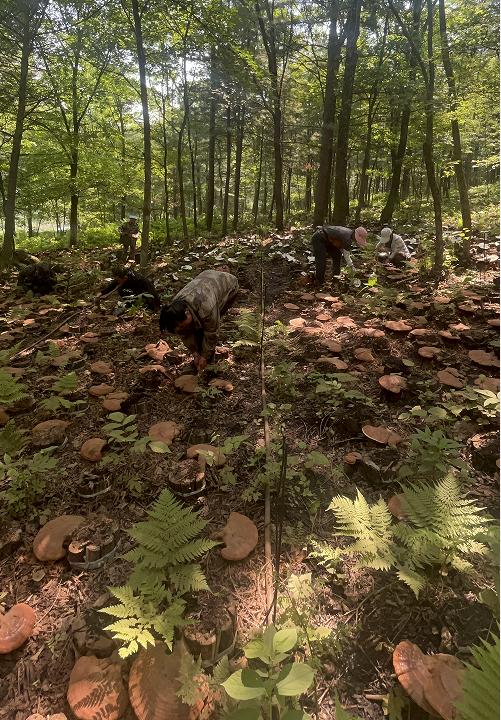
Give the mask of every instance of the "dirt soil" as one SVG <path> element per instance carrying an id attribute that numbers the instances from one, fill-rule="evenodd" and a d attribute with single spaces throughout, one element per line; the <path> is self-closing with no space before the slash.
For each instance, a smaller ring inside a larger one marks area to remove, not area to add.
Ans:
<path id="1" fill-rule="evenodd" d="M 469 647 L 495 628 L 492 614 L 477 596 L 488 583 L 481 569 L 473 575 L 448 574 L 432 577 L 418 599 L 393 573 L 359 569 L 348 559 L 332 574 L 309 556 L 314 541 L 342 542 L 333 535 L 333 514 L 325 511 L 334 494 L 353 496 L 358 488 L 370 502 L 399 493 L 397 470 L 406 456 L 409 435 L 426 424 L 409 410 L 457 402 L 456 389 L 440 384 L 436 372 L 453 367 L 470 389 L 480 376 L 498 377 L 498 367 L 481 367 L 469 358 L 468 351 L 482 349 L 499 358 L 498 328 L 499 300 L 493 284 L 494 266 L 479 266 L 465 274 L 451 268 L 443 281 L 433 283 L 412 266 L 406 269 L 377 268 L 377 285 L 366 285 L 375 268 L 371 257 L 355 258 L 357 275 L 322 289 L 328 297 L 301 298 L 316 291 L 307 284 L 306 232 L 267 237 L 263 248 L 255 236 L 185 252 L 176 246 L 154 260 L 153 276 L 168 298 L 199 270 L 229 262 L 242 287 L 236 310 L 224 319 L 220 340 L 230 352 L 200 379 L 201 392 L 186 395 L 175 388 L 172 379 L 191 370 L 191 359 L 176 338 L 165 338 L 174 351 L 162 360 L 168 374 L 139 372 L 140 367 L 159 363 L 144 354 L 144 345 L 159 340 L 158 317 L 141 310 L 115 318 L 113 296 L 96 309 L 91 300 L 106 274 L 108 251 L 56 256 L 70 268 L 84 273 L 83 287 L 65 289 L 53 299 L 20 296 L 12 279 L 5 280 L 0 327 L 0 352 L 15 342 L 25 347 L 40 339 L 38 347 L 8 363 L 25 371 L 21 378 L 32 399 L 11 416 L 28 434 L 38 422 L 55 417 L 70 420 L 66 441 L 54 452 L 59 464 L 46 479 L 44 495 L 16 516 L 0 505 L 6 542 L 0 540 L 0 602 L 5 610 L 22 601 L 34 608 L 38 620 L 32 638 L 17 651 L 0 657 L 0 720 L 26 720 L 30 714 L 71 713 L 66 702 L 67 681 L 76 656 L 71 627 L 76 617 L 90 614 L 102 629 L 110 620 L 95 611 L 111 602 L 107 587 L 124 584 L 131 566 L 118 555 L 101 569 L 87 572 L 71 570 L 66 560 L 41 564 L 32 553 L 32 541 L 42 524 L 59 514 L 100 514 L 119 522 L 121 552 L 133 546 L 126 530 L 141 519 L 191 445 L 199 443 L 223 444 L 227 438 L 246 434 L 247 439 L 228 459 L 234 480 L 213 467 L 206 472 L 207 490 L 191 504 L 208 520 L 207 535 L 224 525 L 231 511 L 246 513 L 257 525 L 260 539 L 257 549 L 242 563 L 225 562 L 217 547 L 204 558 L 203 569 L 217 596 L 233 598 L 237 612 L 239 648 L 267 619 L 264 582 L 262 489 L 254 480 L 263 463 L 263 423 L 259 373 L 259 350 L 255 343 L 240 345 L 238 326 L 246 310 L 259 311 L 261 304 L 261 267 L 264 275 L 267 390 L 273 437 L 279 445 L 282 427 L 289 456 L 302 460 L 313 450 L 325 454 L 330 465 L 307 467 L 286 486 L 283 506 L 272 491 L 272 521 L 284 524 L 280 576 L 284 586 L 291 574 L 312 573 L 316 590 L 311 609 L 313 623 L 331 628 L 333 640 L 320 649 L 316 691 L 305 700 L 309 713 L 319 704 L 318 719 L 333 718 L 336 693 L 347 709 L 365 719 L 383 720 L 382 701 L 395 684 L 391 659 L 393 647 L 404 638 L 417 643 L 424 652 L 449 652 L 466 660 Z M 107 438 L 102 428 L 108 420 L 100 398 L 88 395 L 88 388 L 103 381 L 130 395 L 121 410 L 134 415 L 139 437 L 145 437 L 151 424 L 172 419 L 182 427 L 168 454 L 132 453 L 126 443 L 109 442 L 101 462 L 89 463 L 78 454 L 83 442 L 92 437 Z M 499 474 L 496 449 L 485 459 L 487 443 L 469 440 L 478 434 L 497 439 L 497 417 L 487 418 L 469 407 L 434 426 L 461 443 L 461 456 L 468 468 L 469 496 L 495 515 L 499 506 Z M 75 369 L 79 386 L 68 398 L 83 403 L 70 409 L 44 410 L 39 401 L 50 396 L 53 380 Z M 341 385 L 361 395 L 339 397 L 317 391 L 322 378 L 332 380 L 337 370 L 319 359 L 326 356 L 344 361 L 353 380 Z M 363 424 L 382 425 L 397 432 L 404 441 L 395 447 L 378 445 L 361 434 Z M 87 477 L 110 479 L 111 490 L 88 501 L 78 496 L 78 485 Z M 50 343 L 60 352 L 81 351 L 85 358 L 60 370 L 51 365 Z M 408 387 L 397 396 L 380 388 L 378 377 L 395 372 L 405 377 Z M 402 320 L 430 334 L 395 333 L 384 326 L 387 320 Z M 208 387 L 208 379 L 218 376 L 230 381 L 235 389 L 229 394 Z M 93 374 L 88 366 L 100 359 L 114 368 L 110 378 Z M 416 351 L 424 345 L 440 348 L 437 359 L 423 359 Z M 353 353 L 358 347 L 371 350 L 374 362 L 360 362 Z M 350 452 L 360 452 L 364 461 L 349 465 L 343 458 Z M 334 354 L 321 344 L 329 339 L 339 342 L 342 351 Z M 80 340 L 84 333 L 97 333 L 96 344 Z M 489 252 L 499 254 L 498 242 L 492 241 Z M 285 302 L 299 306 L 299 311 L 284 308 Z M 375 328 L 385 332 L 380 338 L 370 334 Z M 454 340 L 438 334 L 448 329 Z M 7 490 L 6 480 L 0 480 L 0 491 Z M 135 717 L 129 706 L 125 719 Z"/>

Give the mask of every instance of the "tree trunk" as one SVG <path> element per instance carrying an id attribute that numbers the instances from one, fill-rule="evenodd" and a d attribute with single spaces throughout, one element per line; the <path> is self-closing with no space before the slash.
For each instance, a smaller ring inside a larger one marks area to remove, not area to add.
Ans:
<path id="1" fill-rule="evenodd" d="M 331 188 L 333 153 L 333 144 L 336 108 L 336 93 L 337 75 L 339 67 L 341 48 L 337 32 L 337 25 L 339 10 L 339 0 L 330 0 L 329 9 L 330 23 L 327 56 L 327 71 L 320 144 L 319 163 L 315 195 L 315 205 L 313 221 L 313 225 L 322 225 L 328 216 L 328 210 Z"/>
<path id="2" fill-rule="evenodd" d="M 18 98 L 16 114 L 16 122 L 13 136 L 7 181 L 6 197 L 4 202 L 5 216 L 4 235 L 1 264 L 5 266 L 11 265 L 15 248 L 15 231 L 16 195 L 20 156 L 24 126 L 24 122 L 26 106 L 29 59 L 32 50 L 33 36 L 30 24 L 30 17 L 27 12 L 24 22 L 22 40 L 20 75 L 18 93 Z"/>
<path id="3" fill-rule="evenodd" d="M 454 72 L 450 56 L 446 21 L 445 0 L 439 0 L 439 19 L 441 42 L 442 61 L 447 80 L 450 101 L 451 121 L 451 129 L 453 144 L 453 154 L 455 175 L 459 193 L 462 221 L 463 234 L 462 255 L 462 261 L 467 265 L 470 259 L 470 240 L 472 220 L 470 202 L 464 166 L 460 130 L 457 115 L 458 104 Z"/>
<path id="4" fill-rule="evenodd" d="M 231 169 L 231 154 L 232 146 L 231 123 L 231 106 L 228 105 L 227 109 L 226 126 L 226 170 L 224 194 L 222 218 L 222 227 L 221 234 L 223 237 L 227 235 L 228 229 L 228 218 L 229 196 Z"/>
<path id="5" fill-rule="evenodd" d="M 165 226 L 166 240 L 170 245 L 171 239 L 170 233 L 169 202 L 168 173 L 168 152 L 167 133 L 166 110 L 166 97 L 162 92 L 162 160 L 163 178 L 164 200 L 164 218 Z"/>
<path id="6" fill-rule="evenodd" d="M 264 140 L 264 134 L 261 130 L 259 141 L 259 158 L 257 174 L 255 181 L 255 187 L 253 205 L 252 211 L 253 215 L 254 223 L 257 223 L 257 220 L 259 212 L 259 202 L 261 186 L 262 170 L 263 162 Z"/>
<path id="7" fill-rule="evenodd" d="M 26 215 L 28 230 L 28 237 L 31 238 L 33 237 L 33 211 L 32 207 L 31 202 L 29 202 L 27 207 L 27 211 Z"/>
<path id="8" fill-rule="evenodd" d="M 193 223 L 195 232 L 197 231 L 198 220 L 197 211 L 196 181 L 195 172 L 195 159 L 191 133 L 190 110 L 186 69 L 186 55 L 187 51 L 185 46 L 183 61 L 183 102 L 186 121 L 187 136 L 190 159 L 190 166 L 192 186 Z"/>
<path id="9" fill-rule="evenodd" d="M 281 101 L 277 97 L 273 115 L 274 134 L 273 136 L 274 158 L 274 174 L 273 195 L 275 207 L 275 225 L 277 230 L 283 230 L 284 226 L 283 197 L 283 167 L 282 144 L 282 118 Z"/>
<path id="10" fill-rule="evenodd" d="M 236 146 L 235 169 L 234 192 L 233 225 L 234 232 L 238 229 L 239 217 L 240 190 L 241 182 L 241 171 L 243 147 L 245 116 L 245 107 L 242 103 L 239 108 L 237 115 L 237 127 Z"/>
<path id="11" fill-rule="evenodd" d="M 186 121 L 186 114 L 185 112 L 178 135 L 177 150 L 177 172 L 179 196 L 179 206 L 183 230 L 183 237 L 186 241 L 188 238 L 188 230 L 186 212 L 186 207 L 184 186 L 183 163 L 183 138 Z"/>
<path id="12" fill-rule="evenodd" d="M 334 204 L 333 219 L 335 224 L 345 225 L 349 215 L 349 191 L 347 175 L 348 157 L 348 145 L 355 73 L 358 60 L 357 43 L 360 27 L 360 20 L 361 0 L 353 0 L 349 7 L 347 22 L 347 39 L 345 65 L 341 103 L 339 119 L 335 175 L 334 180 Z"/>
<path id="13" fill-rule="evenodd" d="M 386 202 L 381 214 L 380 221 L 382 225 L 388 224 L 391 222 L 394 210 L 399 198 L 399 192 L 402 168 L 407 148 L 408 134 L 414 91 L 415 73 L 418 62 L 414 52 L 410 51 L 409 56 L 409 61 L 410 75 L 407 87 L 404 89 L 405 97 L 400 123 L 400 132 L 398 145 L 396 151 L 392 151 L 392 172 L 389 191 Z M 418 34 L 422 9 L 422 0 L 413 0 L 413 32 L 415 39 Z"/>
<path id="14" fill-rule="evenodd" d="M 144 173 L 143 207 L 142 218 L 141 247 L 141 267 L 145 268 L 149 262 L 149 240 L 151 209 L 152 171 L 151 142 L 151 134 L 146 76 L 146 60 L 143 42 L 141 19 L 137 0 L 131 0 L 134 23 L 134 28 L 137 52 L 140 83 L 140 90 L 143 119 L 143 139 Z"/>
<path id="15" fill-rule="evenodd" d="M 215 52 L 215 48 L 211 47 L 211 54 L 210 79 L 211 94 L 209 116 L 209 131 L 208 154 L 207 193 L 206 194 L 206 227 L 208 231 L 212 231 L 215 196 L 214 183 L 215 185 L 215 151 L 216 129 L 216 92 L 217 88 L 216 83 Z"/>

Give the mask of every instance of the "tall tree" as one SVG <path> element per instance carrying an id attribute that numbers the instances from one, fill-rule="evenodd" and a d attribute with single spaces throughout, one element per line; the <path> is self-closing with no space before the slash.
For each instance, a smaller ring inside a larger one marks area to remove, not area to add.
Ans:
<path id="1" fill-rule="evenodd" d="M 470 202 L 464 167 L 460 128 L 457 114 L 458 102 L 455 77 L 450 55 L 446 16 L 445 0 L 439 0 L 439 19 L 442 60 L 448 86 L 450 106 L 450 118 L 453 147 L 454 168 L 460 201 L 463 235 L 462 254 L 464 263 L 468 264 L 470 256 L 470 237 L 472 224 Z"/>
<path id="2" fill-rule="evenodd" d="M 46 10 L 48 0 L 7 0 L 0 9 L 0 39 L 2 43 L 1 64 L 10 76 L 17 59 L 20 69 L 14 73 L 13 85 L 11 85 L 12 101 L 17 97 L 17 102 L 6 184 L 0 174 L 5 222 L 3 246 L 0 261 L 3 266 L 11 264 L 15 247 L 16 211 L 16 198 L 21 150 L 27 112 L 30 57 L 32 53 L 35 39 L 37 35 Z"/>
<path id="3" fill-rule="evenodd" d="M 345 64 L 341 101 L 341 106 L 339 114 L 335 172 L 334 181 L 334 196 L 333 223 L 340 225 L 345 225 L 349 215 L 349 190 L 347 173 L 351 114 L 355 73 L 358 60 L 357 44 L 360 28 L 361 0 L 352 0 L 349 6 L 346 27 L 347 38 Z"/>
<path id="4" fill-rule="evenodd" d="M 207 180 L 206 203 L 206 227 L 208 231 L 212 230 L 214 210 L 215 192 L 215 157 L 216 135 L 217 88 L 216 59 L 216 49 L 212 45 L 210 55 L 210 93 L 209 116 L 208 141 Z"/>

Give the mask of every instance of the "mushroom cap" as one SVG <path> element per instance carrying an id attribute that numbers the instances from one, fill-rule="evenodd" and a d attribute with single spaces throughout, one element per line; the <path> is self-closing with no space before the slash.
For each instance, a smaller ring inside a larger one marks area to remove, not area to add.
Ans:
<path id="1" fill-rule="evenodd" d="M 342 327 L 346 327 L 347 328 L 352 327 L 356 327 L 356 324 L 352 318 L 348 316 L 338 316 L 336 319 L 336 323 Z"/>
<path id="2" fill-rule="evenodd" d="M 398 644 L 393 653 L 393 662 L 395 671 L 401 684 L 412 699 L 423 709 L 432 715 L 438 715 L 445 720 L 456 720 L 456 704 L 462 693 L 462 678 L 465 667 L 455 656 L 440 654 L 428 656 L 422 653 L 419 647 L 406 640 Z"/>
<path id="3" fill-rule="evenodd" d="M 103 400 L 103 408 L 111 412 L 115 412 L 121 410 L 121 405 L 124 401 L 128 399 L 129 395 L 128 393 L 121 391 L 116 391 L 108 394 Z"/>
<path id="4" fill-rule="evenodd" d="M 457 370 L 453 368 L 445 368 L 445 369 L 438 371 L 436 375 L 440 383 L 448 386 L 458 388 L 462 388 L 465 386 L 465 382 L 461 378 Z"/>
<path id="5" fill-rule="evenodd" d="M 168 374 L 165 368 L 161 365 L 157 364 L 152 364 L 154 365 L 148 365 L 140 368 L 139 371 L 140 374 L 146 374 L 154 372 L 158 372 L 166 376 L 168 375 Z"/>
<path id="6" fill-rule="evenodd" d="M 403 492 L 392 496 L 387 502 L 388 508 L 391 514 L 398 519 L 402 520 L 407 518 L 408 516 L 403 504 L 404 496 Z"/>
<path id="7" fill-rule="evenodd" d="M 209 386 L 215 387 L 223 390 L 227 392 L 233 391 L 234 387 L 232 383 L 227 380 L 220 378 L 214 378 L 209 382 Z"/>
<path id="8" fill-rule="evenodd" d="M 292 311 L 296 311 L 300 310 L 300 307 L 292 303 L 284 303 L 283 307 L 288 310 Z"/>
<path id="9" fill-rule="evenodd" d="M 165 356 L 167 354 L 172 350 L 166 341 L 161 340 L 157 343 L 151 343 L 146 345 L 145 348 L 147 355 L 157 362 L 161 362 Z"/>
<path id="10" fill-rule="evenodd" d="M 488 367 L 490 366 L 495 367 L 499 367 L 500 363 L 497 357 L 491 352 L 487 352 L 483 350 L 472 350 L 468 352 L 469 358 L 474 362 L 479 365 Z"/>
<path id="11" fill-rule="evenodd" d="M 499 378 L 493 377 L 484 377 L 480 376 L 475 379 L 474 384 L 484 390 L 488 390 L 495 393 L 499 392 L 500 386 L 500 382 Z"/>
<path id="12" fill-rule="evenodd" d="M 91 438 L 84 442 L 80 449 L 80 455 L 85 459 L 94 462 L 96 462 L 102 458 L 102 450 L 107 443 L 101 438 Z"/>
<path id="13" fill-rule="evenodd" d="M 175 379 L 174 383 L 175 387 L 180 389 L 184 392 L 189 393 L 193 393 L 197 392 L 198 388 L 198 375 L 182 375 Z"/>
<path id="14" fill-rule="evenodd" d="M 404 320 L 395 321 L 391 320 L 384 323 L 385 327 L 390 330 L 396 332 L 406 332 L 404 333 L 410 332 L 413 328 Z"/>
<path id="15" fill-rule="evenodd" d="M 109 363 L 99 360 L 91 363 L 90 368 L 91 372 L 101 375 L 109 375 L 113 372 L 113 368 Z"/>
<path id="16" fill-rule="evenodd" d="M 316 320 L 322 322 L 328 322 L 332 320 L 332 316 L 330 314 L 326 313 L 320 313 L 316 316 Z"/>
<path id="17" fill-rule="evenodd" d="M 396 433 L 382 426 L 363 425 L 362 429 L 362 433 L 368 438 L 378 443 L 383 444 L 396 445 L 402 441 L 402 438 Z"/>
<path id="18" fill-rule="evenodd" d="M 490 326 L 495 327 L 499 327 L 500 325 L 500 319 L 498 318 L 492 318 L 487 320 L 487 324 Z"/>
<path id="19" fill-rule="evenodd" d="M 362 459 L 362 455 L 358 452 L 357 451 L 353 451 L 346 454 L 343 459 L 345 463 L 352 465 L 356 464 L 357 461 Z"/>
<path id="20" fill-rule="evenodd" d="M 84 333 L 80 338 L 80 341 L 84 343 L 85 344 L 97 344 L 99 341 L 99 336 L 97 333 L 91 332 L 86 332 L 88 333 Z"/>
<path id="21" fill-rule="evenodd" d="M 448 330 L 439 330 L 438 335 L 448 341 L 453 342 L 459 342 L 460 338 L 456 335 L 455 335 Z"/>
<path id="22" fill-rule="evenodd" d="M 470 326 L 460 322 L 459 323 L 455 323 L 449 324 L 449 327 L 457 332 L 463 332 L 471 329 Z"/>
<path id="23" fill-rule="evenodd" d="M 300 297 L 301 300 L 306 301 L 312 301 L 315 299 L 315 295 L 310 293 L 303 293 Z"/>
<path id="24" fill-rule="evenodd" d="M 236 561 L 241 560 L 248 556 L 256 546 L 258 541 L 258 531 L 256 525 L 247 517 L 239 513 L 232 512 L 229 516 L 227 523 L 222 529 L 213 535 L 214 538 L 219 538 L 225 543 L 226 547 L 221 550 L 221 556 L 227 560 Z"/>
<path id="25" fill-rule="evenodd" d="M 76 662 L 70 674 L 67 696 L 68 703 L 75 716 L 80 720 L 118 720 L 123 714 L 127 706 L 127 694 L 122 679 L 120 664 L 112 662 L 110 658 L 99 659 L 94 655 L 80 657 Z"/>
<path id="26" fill-rule="evenodd" d="M 44 524 L 35 537 L 33 543 L 33 552 L 39 561 L 55 561 L 65 557 L 66 553 L 65 543 L 78 528 L 85 522 L 85 518 L 80 515 L 62 515 L 51 520 Z"/>
<path id="27" fill-rule="evenodd" d="M 366 348 L 354 348 L 354 355 L 357 360 L 364 362 L 370 362 L 368 363 L 374 362 L 374 358 L 370 349 Z"/>
<path id="28" fill-rule="evenodd" d="M 159 422 L 151 426 L 148 431 L 148 435 L 155 441 L 161 441 L 168 445 L 170 445 L 176 436 L 177 437 L 180 433 L 181 429 L 179 425 L 173 421 L 162 421 L 164 422 Z"/>
<path id="29" fill-rule="evenodd" d="M 302 327 L 306 325 L 306 321 L 304 318 L 298 317 L 299 318 L 294 318 L 289 321 L 289 325 L 292 327 L 298 328 Z"/>
<path id="30" fill-rule="evenodd" d="M 91 386 L 88 390 L 89 394 L 95 397 L 98 397 L 108 395 L 113 392 L 114 388 L 110 385 L 105 383 L 100 384 Z"/>
<path id="31" fill-rule="evenodd" d="M 427 335 L 432 334 L 432 330 L 428 328 L 416 328 L 413 330 L 411 330 L 409 334 L 412 336 L 417 337 L 423 336 Z"/>
<path id="32" fill-rule="evenodd" d="M 0 654 L 6 654 L 18 648 L 30 637 L 36 622 L 36 616 L 34 610 L 28 605 L 24 603 L 20 603 L 15 605 L 0 618 Z"/>
<path id="33" fill-rule="evenodd" d="M 395 394 L 399 394 L 401 391 L 406 389 L 407 385 L 406 380 L 402 376 L 394 374 L 390 374 L 388 375 L 384 375 L 378 379 L 380 386 L 386 390 Z"/>
<path id="34" fill-rule="evenodd" d="M 188 459 L 200 457 L 206 458 L 206 454 L 212 455 L 214 458 L 214 465 L 217 467 L 223 466 L 226 462 L 226 457 L 222 451 L 218 447 L 207 444 L 197 444 L 187 449 L 186 454 Z"/>
<path id="35" fill-rule="evenodd" d="M 371 327 L 364 327 L 359 329 L 359 334 L 370 337 L 379 338 L 384 337 L 385 335 L 384 331 L 380 329 Z"/>
<path id="36" fill-rule="evenodd" d="M 418 349 L 418 355 L 426 359 L 432 359 L 440 354 L 441 350 L 439 348 L 431 346 L 423 346 Z"/>
<path id="37" fill-rule="evenodd" d="M 321 344 L 331 352 L 335 354 L 340 353 L 342 349 L 342 346 L 337 342 L 333 340 L 328 339 L 326 340 L 322 340 Z"/>
<path id="38" fill-rule="evenodd" d="M 331 365 L 340 371 L 348 369 L 348 364 L 338 358 L 334 358 L 327 356 L 322 356 L 314 362 L 319 363 L 327 364 Z"/>
<path id="39" fill-rule="evenodd" d="M 168 653 L 166 646 L 162 643 L 158 642 L 153 646 L 141 650 L 132 664 L 129 676 L 129 696 L 131 705 L 138 720 L 191 720 L 196 718 L 189 706 L 183 703 L 177 695 L 180 685 L 179 676 L 183 651 L 187 653 L 184 644 L 181 640 L 175 644 L 172 653 Z"/>
<path id="40" fill-rule="evenodd" d="M 66 428 L 70 425 L 70 422 L 57 419 L 52 419 L 37 424 L 32 430 L 32 443 L 37 446 L 42 447 L 47 447 L 51 445 L 59 444 L 64 440 Z"/>

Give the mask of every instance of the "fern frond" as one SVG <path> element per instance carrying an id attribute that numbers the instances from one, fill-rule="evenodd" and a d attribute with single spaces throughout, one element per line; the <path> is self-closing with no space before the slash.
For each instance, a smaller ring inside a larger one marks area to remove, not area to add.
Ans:
<path id="1" fill-rule="evenodd" d="M 18 378 L 13 377 L 3 369 L 0 369 L 0 405 L 8 406 L 26 396 L 26 387 L 18 381 Z"/>
<path id="2" fill-rule="evenodd" d="M 471 649 L 475 665 L 467 664 L 463 680 L 463 693 L 461 701 L 457 705 L 460 720 L 491 720 L 500 716 L 500 638 L 491 636 L 492 642 L 482 641 L 482 645 Z"/>
<path id="3" fill-rule="evenodd" d="M 417 598 L 420 592 L 425 584 L 425 578 L 409 567 L 404 567 L 397 569 L 397 575 L 401 581 L 405 583 L 414 593 Z"/>
<path id="4" fill-rule="evenodd" d="M 0 455 L 4 455 L 6 453 L 11 456 L 22 450 L 27 443 L 26 435 L 26 431 L 17 429 L 14 421 L 10 420 L 0 432 Z"/>
<path id="5" fill-rule="evenodd" d="M 207 590 L 210 588 L 199 564 L 191 564 L 189 565 L 182 565 L 172 569 L 170 576 L 170 580 L 174 588 L 180 593 Z"/>

